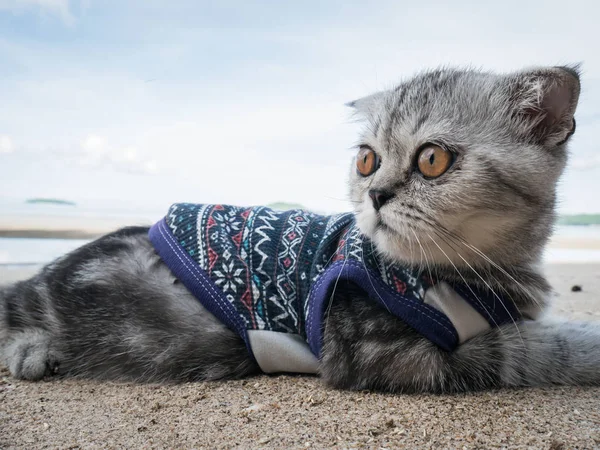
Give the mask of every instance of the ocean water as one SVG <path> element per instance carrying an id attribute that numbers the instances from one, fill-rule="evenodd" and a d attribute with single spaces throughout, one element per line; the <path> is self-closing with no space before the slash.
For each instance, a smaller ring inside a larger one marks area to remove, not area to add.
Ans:
<path id="1" fill-rule="evenodd" d="M 545 261 L 549 263 L 585 263 L 600 262 L 600 249 L 570 248 L 554 248 L 550 246 L 545 249 Z M 554 235 L 558 239 L 568 242 L 570 240 L 576 240 L 584 242 L 587 240 L 596 242 L 600 241 L 600 226 L 557 226 Z"/>
<path id="2" fill-rule="evenodd" d="M 167 210 L 167 206 L 160 205 L 152 209 L 139 207 L 132 205 L 109 202 L 94 201 L 84 204 L 71 205 L 46 203 L 28 203 L 23 199 L 9 199 L 0 197 L 0 214 L 6 214 L 6 217 L 23 217 L 48 218 L 58 217 L 68 219 L 76 218 L 97 219 L 123 219 L 124 223 L 151 223 L 162 217 Z M 88 240 L 80 239 L 48 239 L 26 238 L 6 238 L 0 237 L 0 267 L 14 267 L 40 265 L 49 262 L 66 253 L 88 242 Z"/>
<path id="3" fill-rule="evenodd" d="M 113 203 L 93 203 L 82 205 L 31 204 L 21 200 L 8 199 L 0 197 L 0 213 L 16 216 L 44 216 L 102 218 L 131 218 L 133 211 L 137 217 L 149 219 L 149 223 L 161 218 L 168 206 L 160 205 L 151 209 L 142 209 L 128 205 L 120 205 Z M 44 264 L 88 242 L 87 240 L 73 239 L 0 238 L 0 266 L 6 267 L 11 266 L 15 267 Z M 566 248 L 547 248 L 545 255 L 545 261 L 549 263 L 577 263 L 600 262 L 600 250 L 596 249 Z M 600 241 L 600 226 L 557 226 L 556 235 L 568 241 L 569 239 Z"/>
<path id="4" fill-rule="evenodd" d="M 37 265 L 52 261 L 58 257 L 63 255 L 88 242 L 88 240 L 78 239 L 47 239 L 25 238 L 0 238 L 0 266 L 12 265 L 17 266 Z"/>
<path id="5" fill-rule="evenodd" d="M 544 262 L 549 263 L 600 263 L 600 250 L 594 249 L 567 249 L 547 248 L 544 255 Z"/>
<path id="6" fill-rule="evenodd" d="M 42 264 L 50 261 L 88 242 L 88 240 L 76 239 L 44 239 L 22 238 L 0 238 L 0 266 L 21 266 Z M 600 262 L 600 250 L 591 249 L 547 248 L 544 260 L 549 263 L 585 263 Z M 562 237 L 579 238 L 585 238 L 600 240 L 600 227 L 559 227 L 557 234 Z"/>
<path id="7" fill-rule="evenodd" d="M 146 218 L 152 218 L 161 217 L 166 212 L 169 205 L 157 205 L 153 208 L 143 207 L 119 202 L 93 201 L 83 204 L 72 205 L 45 203 L 28 203 L 22 199 L 8 199 L 0 197 L 0 212 L 12 216 L 22 217 L 41 216 L 72 218 L 129 218 L 133 217 Z"/>

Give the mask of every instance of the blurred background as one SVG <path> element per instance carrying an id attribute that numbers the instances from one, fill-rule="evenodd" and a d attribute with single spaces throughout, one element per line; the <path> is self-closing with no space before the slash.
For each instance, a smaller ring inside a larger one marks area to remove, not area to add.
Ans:
<path id="1" fill-rule="evenodd" d="M 600 261 L 600 203 L 600 149 L 596 135 L 600 125 L 600 57 L 597 28 L 600 18 L 600 7 L 595 1 L 410 2 L 388 1 L 291 1 L 0 0 L 0 266 L 5 269 L 36 265 L 49 260 L 99 234 L 125 224 L 149 224 L 161 217 L 172 202 L 299 205 L 324 213 L 348 210 L 346 178 L 358 128 L 343 103 L 390 86 L 422 69 L 446 65 L 460 65 L 505 72 L 529 66 L 582 63 L 582 93 L 569 167 L 560 185 L 560 224 L 547 255 L 547 261 Z"/>

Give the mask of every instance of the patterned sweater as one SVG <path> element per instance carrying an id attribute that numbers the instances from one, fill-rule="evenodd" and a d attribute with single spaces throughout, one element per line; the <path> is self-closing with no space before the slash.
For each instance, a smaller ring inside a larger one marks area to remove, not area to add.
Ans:
<path id="1" fill-rule="evenodd" d="M 242 337 L 250 352 L 264 372 L 316 372 L 321 351 L 324 314 L 339 280 L 350 280 L 363 289 L 367 295 L 444 350 L 451 351 L 460 343 L 487 328 L 516 320 L 519 316 L 512 303 L 470 286 L 430 279 L 424 274 L 387 262 L 375 252 L 373 244 L 361 234 L 351 213 L 325 216 L 301 210 L 277 211 L 264 207 L 241 207 L 221 205 L 173 204 L 165 217 L 151 228 L 149 236 L 158 254 L 176 276 L 212 314 Z"/>

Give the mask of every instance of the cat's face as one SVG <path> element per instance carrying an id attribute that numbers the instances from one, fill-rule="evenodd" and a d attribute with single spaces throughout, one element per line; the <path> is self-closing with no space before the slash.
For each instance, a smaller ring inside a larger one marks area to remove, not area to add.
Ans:
<path id="1" fill-rule="evenodd" d="M 351 103 L 368 123 L 358 143 L 350 174 L 350 194 L 360 230 L 375 243 L 378 251 L 397 261 L 419 264 L 457 265 L 484 264 L 488 257 L 499 263 L 536 262 L 551 231 L 554 216 L 555 188 L 566 162 L 565 142 L 574 130 L 573 116 L 579 93 L 579 78 L 574 70 L 562 68 L 546 68 L 506 75 L 499 75 L 471 71 L 441 70 L 422 74 L 393 89 Z"/>

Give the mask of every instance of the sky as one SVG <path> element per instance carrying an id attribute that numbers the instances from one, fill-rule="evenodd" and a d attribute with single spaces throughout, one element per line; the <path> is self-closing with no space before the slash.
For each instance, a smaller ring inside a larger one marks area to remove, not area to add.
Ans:
<path id="1" fill-rule="evenodd" d="M 324 212 L 348 210 L 346 181 L 359 127 L 344 103 L 391 86 L 421 70 L 444 65 L 467 66 L 505 72 L 529 66 L 582 63 L 582 93 L 576 118 L 578 127 L 571 144 L 571 161 L 559 187 L 560 213 L 600 212 L 600 147 L 594 131 L 600 130 L 600 49 L 597 26 L 600 21 L 600 4 L 594 1 L 452 1 L 363 1 L 129 0 L 0 0 L 0 198 L 56 197 L 88 205 L 110 205 L 157 210 L 176 202 L 265 204 L 277 201 L 294 202 Z"/>

